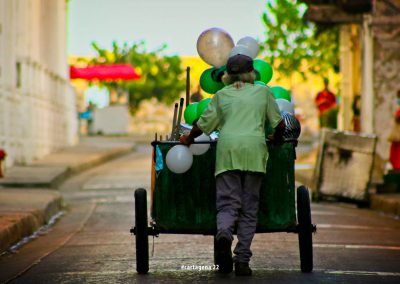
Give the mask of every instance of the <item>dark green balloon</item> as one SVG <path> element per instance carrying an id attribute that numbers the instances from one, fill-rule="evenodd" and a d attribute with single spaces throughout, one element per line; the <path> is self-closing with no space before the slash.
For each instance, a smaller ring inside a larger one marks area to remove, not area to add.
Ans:
<path id="1" fill-rule="evenodd" d="M 214 70 L 217 70 L 217 68 L 208 68 L 210 69 L 206 69 L 202 74 L 200 78 L 200 85 L 202 89 L 206 92 L 210 94 L 215 94 L 216 92 L 224 87 L 224 85 L 222 82 L 218 82 L 214 80 L 212 75 Z"/>
<path id="2" fill-rule="evenodd" d="M 290 92 L 286 89 L 282 87 L 278 86 L 273 86 L 275 87 L 270 87 L 271 90 L 276 100 L 277 99 L 284 99 L 289 101 L 290 103 L 291 101 L 291 97 Z"/>
<path id="3" fill-rule="evenodd" d="M 213 68 L 212 75 L 212 79 L 217 82 L 222 82 L 222 77 L 227 69 L 226 66 L 227 65 L 224 65 L 218 68 Z"/>
<path id="4" fill-rule="evenodd" d="M 197 112 L 199 117 L 201 116 L 204 111 L 207 107 L 209 103 L 210 103 L 212 99 L 211 98 L 208 98 L 201 100 L 198 104 Z"/>
<path id="5" fill-rule="evenodd" d="M 267 62 L 261 59 L 254 59 L 253 62 L 253 66 L 256 71 L 256 80 L 264 82 L 266 85 L 272 78 L 273 74 L 273 70 L 270 64 Z"/>
<path id="6" fill-rule="evenodd" d="M 185 122 L 190 125 L 192 125 L 194 120 L 198 119 L 200 115 L 198 113 L 198 102 L 195 102 L 190 104 L 185 108 L 184 115 Z"/>

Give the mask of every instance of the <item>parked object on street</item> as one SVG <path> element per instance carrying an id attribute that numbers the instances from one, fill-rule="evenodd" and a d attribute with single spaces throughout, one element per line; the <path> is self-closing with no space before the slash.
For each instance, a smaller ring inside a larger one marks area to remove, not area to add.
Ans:
<path id="1" fill-rule="evenodd" d="M 193 163 L 191 168 L 183 174 L 176 174 L 170 171 L 168 167 L 156 168 L 155 163 L 161 153 L 164 164 L 169 150 L 180 142 L 172 141 L 156 141 L 152 141 L 153 151 L 153 156 L 150 211 L 151 219 L 148 223 L 147 206 L 147 194 L 145 189 L 136 189 L 135 194 L 135 226 L 131 231 L 136 237 L 136 269 L 138 273 L 143 274 L 148 273 L 149 267 L 148 236 L 157 236 L 162 233 L 177 234 L 192 234 L 213 235 L 215 241 L 216 228 L 215 173 L 216 141 L 193 143 L 210 143 L 210 149 L 202 155 L 193 155 Z M 295 192 L 294 168 L 296 139 L 293 139 L 279 145 L 268 142 L 269 156 L 266 175 L 261 186 L 257 228 L 258 233 L 286 232 L 297 233 L 299 237 L 299 243 L 301 268 L 302 272 L 312 272 L 313 265 L 312 233 L 316 231 L 316 226 L 312 224 L 311 217 L 309 192 L 306 187 L 300 185 Z M 216 262 L 215 254 L 216 250 L 214 241 L 214 261 Z M 296 198 L 297 200 L 297 213 L 296 210 Z M 217 268 L 218 263 L 214 263 Z"/>
<path id="2" fill-rule="evenodd" d="M 389 170 L 384 176 L 384 181 L 383 185 L 381 185 L 379 189 L 383 192 L 390 192 L 388 193 L 400 192 L 400 91 L 398 91 L 398 108 L 394 116 L 394 124 L 388 139 L 391 144 L 389 158 L 389 160 L 392 166 L 392 170 Z"/>
<path id="3" fill-rule="evenodd" d="M 400 105 L 395 114 L 395 121 L 388 140 L 392 143 L 391 144 L 389 159 L 391 163 L 394 170 L 400 172 Z"/>
<path id="4" fill-rule="evenodd" d="M 335 197 L 344 200 L 349 200 L 363 203 L 368 202 L 369 198 L 368 190 L 370 185 L 377 139 L 375 135 L 359 134 L 351 132 L 344 132 L 324 128 L 322 129 L 318 155 L 313 179 L 315 183 L 314 187 L 317 200 L 326 197 Z"/>
<path id="5" fill-rule="evenodd" d="M 0 178 L 2 178 L 4 176 L 3 171 L 4 161 L 6 157 L 6 152 L 2 149 L 0 147 Z"/>
<path id="6" fill-rule="evenodd" d="M 125 135 L 129 133 L 130 123 L 130 117 L 129 110 L 127 105 L 113 105 L 103 108 L 96 108 L 93 112 L 93 119 L 92 134 L 117 135 Z"/>

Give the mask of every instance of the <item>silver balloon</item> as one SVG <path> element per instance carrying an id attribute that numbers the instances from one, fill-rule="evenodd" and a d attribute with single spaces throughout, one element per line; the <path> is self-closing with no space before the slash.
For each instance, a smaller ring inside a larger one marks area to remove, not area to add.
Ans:
<path id="1" fill-rule="evenodd" d="M 231 57 L 238 54 L 246 55 L 247 56 L 253 58 L 252 55 L 252 54 L 248 48 L 249 47 L 239 44 L 235 46 L 234 46 L 231 51 L 229 55 L 229 57 Z"/>
<path id="2" fill-rule="evenodd" d="M 193 161 L 193 155 L 190 151 L 188 147 L 183 145 L 176 145 L 169 150 L 166 157 L 166 163 L 169 170 L 175 173 L 179 174 L 183 173 L 187 171 L 191 168 Z"/>
<path id="3" fill-rule="evenodd" d="M 193 155 L 201 155 L 207 152 L 210 147 L 210 144 L 191 144 L 189 148 Z M 196 142 L 208 142 L 211 140 L 209 136 L 203 133 L 203 134 L 193 140 Z"/>
<path id="4" fill-rule="evenodd" d="M 260 49 L 257 41 L 253 38 L 249 36 L 248 36 L 241 38 L 237 43 L 237 45 L 243 45 L 247 47 L 251 55 L 250 57 L 254 58 L 253 59 L 257 57 L 258 54 Z"/>
<path id="5" fill-rule="evenodd" d="M 197 50 L 200 57 L 207 63 L 215 67 L 220 67 L 226 64 L 229 57 L 229 53 L 234 46 L 234 41 L 228 33 L 222 29 L 218 28 L 211 28 L 202 32 L 198 38 L 197 43 Z"/>

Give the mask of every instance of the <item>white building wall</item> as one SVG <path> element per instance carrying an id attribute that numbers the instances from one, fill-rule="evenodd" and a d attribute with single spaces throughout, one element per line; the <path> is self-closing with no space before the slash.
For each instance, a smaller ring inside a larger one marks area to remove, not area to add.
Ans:
<path id="1" fill-rule="evenodd" d="M 5 165 L 24 164 L 67 146 L 73 145 L 77 140 L 77 125 L 75 97 L 75 93 L 69 82 L 66 49 L 66 0 L 0 0 L 0 148 L 5 149 L 8 155 Z"/>

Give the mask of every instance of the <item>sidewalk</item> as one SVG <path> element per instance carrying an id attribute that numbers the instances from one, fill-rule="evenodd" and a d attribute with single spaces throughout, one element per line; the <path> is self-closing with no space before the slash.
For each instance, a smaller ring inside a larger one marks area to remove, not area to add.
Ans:
<path id="1" fill-rule="evenodd" d="M 63 150 L 45 157 L 27 166 L 18 166 L 6 169 L 5 178 L 0 179 L 0 253 L 23 238 L 30 235 L 50 220 L 50 218 L 62 209 L 62 195 L 55 189 L 59 184 L 70 176 L 101 164 L 109 160 L 133 151 L 134 147 L 134 140 L 130 137 L 82 137 L 78 145 Z"/>
<path id="2" fill-rule="evenodd" d="M 311 191 L 315 190 L 313 187 L 313 177 L 314 167 L 317 156 L 317 150 L 313 148 L 306 152 L 299 143 L 297 154 L 296 167 L 296 181 L 301 184 L 305 185 L 311 189 Z M 395 216 L 400 217 L 400 193 L 376 193 L 370 195 L 370 209 L 374 210 Z"/>

